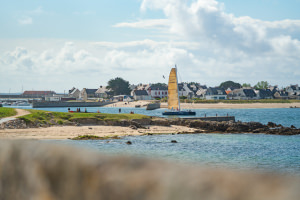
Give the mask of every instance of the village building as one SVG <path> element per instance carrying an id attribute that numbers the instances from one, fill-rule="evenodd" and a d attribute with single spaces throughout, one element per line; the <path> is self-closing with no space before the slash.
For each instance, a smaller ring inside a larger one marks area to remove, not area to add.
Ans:
<path id="1" fill-rule="evenodd" d="M 168 96 L 168 87 L 163 85 L 162 85 L 152 84 L 154 85 L 150 85 L 147 90 L 149 95 L 153 98 L 160 98 L 158 99 L 164 98 Z"/>
<path id="2" fill-rule="evenodd" d="M 277 99 L 289 99 L 288 93 L 284 91 L 277 91 L 276 93 L 275 91 L 274 98 Z"/>
<path id="3" fill-rule="evenodd" d="M 146 90 L 134 90 L 132 95 L 134 100 L 151 100 L 152 98 L 148 93 Z"/>
<path id="4" fill-rule="evenodd" d="M 300 96 L 300 89 L 297 83 L 296 85 L 292 85 L 288 86 L 285 90 L 287 92 L 290 99 L 297 99 L 298 97 L 299 94 Z"/>
<path id="5" fill-rule="evenodd" d="M 256 96 L 257 94 L 257 99 L 272 99 L 274 98 L 273 95 L 272 91 L 268 89 L 257 89 L 259 90 L 255 90 Z"/>
<path id="6" fill-rule="evenodd" d="M 83 88 L 80 93 L 80 97 L 79 97 L 80 99 L 85 101 L 89 98 L 96 98 L 96 94 L 94 93 L 98 90 L 96 89 L 91 89 Z"/>
<path id="7" fill-rule="evenodd" d="M 53 91 L 24 91 L 22 95 L 23 97 L 30 98 L 45 98 L 47 96 L 54 96 L 52 95 L 57 94 Z"/>
<path id="8" fill-rule="evenodd" d="M 79 99 L 80 95 L 80 90 L 74 87 L 70 90 L 69 91 L 68 95 L 69 93 L 69 97 L 70 97 L 74 98 Z"/>
<path id="9" fill-rule="evenodd" d="M 111 101 L 117 102 L 121 101 L 125 102 L 129 102 L 133 101 L 133 97 L 128 95 L 115 95 L 117 96 L 113 96 L 111 99 Z"/>
<path id="10" fill-rule="evenodd" d="M 246 89 L 240 88 L 242 89 L 236 89 L 229 93 L 228 96 L 229 99 L 240 100 L 249 100 L 258 99 L 258 98 L 254 90 L 252 89 Z"/>
<path id="11" fill-rule="evenodd" d="M 110 90 L 106 89 L 108 88 L 104 86 L 100 86 L 95 93 L 95 95 L 96 97 L 105 99 L 108 98 Z"/>
<path id="12" fill-rule="evenodd" d="M 204 94 L 201 95 L 203 95 L 202 98 L 208 100 L 218 100 L 227 99 L 227 95 L 224 89 L 223 88 L 213 87 L 215 88 L 210 87 L 208 88 L 207 88 Z"/>
<path id="13" fill-rule="evenodd" d="M 179 83 L 178 86 L 178 96 L 181 97 L 187 97 L 193 92 L 188 88 L 187 83 Z"/>
<path id="14" fill-rule="evenodd" d="M 76 98 L 74 97 L 69 97 L 69 95 L 67 94 L 52 94 L 54 95 L 50 95 L 45 97 L 45 101 L 67 101 L 76 100 Z"/>

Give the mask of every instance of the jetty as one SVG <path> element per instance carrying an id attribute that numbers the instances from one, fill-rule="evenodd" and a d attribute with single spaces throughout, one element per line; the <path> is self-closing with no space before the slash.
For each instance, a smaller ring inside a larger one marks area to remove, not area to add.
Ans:
<path id="1" fill-rule="evenodd" d="M 33 102 L 32 105 L 33 108 L 38 108 L 55 107 L 101 107 L 107 105 L 115 103 L 113 102 L 64 102 L 60 101 L 56 102 L 50 101 L 43 101 L 39 102 Z"/>
<path id="2" fill-rule="evenodd" d="M 232 121 L 235 122 L 235 116 L 217 116 L 215 117 L 195 117 L 191 118 L 191 117 L 187 118 L 183 118 L 181 119 L 194 120 L 209 121 L 224 122 Z"/>

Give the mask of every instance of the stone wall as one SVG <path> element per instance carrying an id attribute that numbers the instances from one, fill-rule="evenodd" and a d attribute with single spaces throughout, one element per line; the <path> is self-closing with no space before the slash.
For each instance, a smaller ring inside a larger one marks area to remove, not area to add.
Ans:
<path id="1" fill-rule="evenodd" d="M 161 199 L 168 200 L 188 200 L 192 199 L 219 200 L 255 200 L 259 199 L 268 200 L 287 200 L 298 199 L 300 195 L 300 177 L 288 177 L 271 174 L 263 174 L 216 169 L 207 169 L 191 166 L 126 156 L 109 156 L 91 151 L 37 141 L 0 141 L 0 199 L 45 200 L 80 200 L 84 199 L 91 200 L 136 200 L 157 200 Z"/>
<path id="2" fill-rule="evenodd" d="M 114 103 L 112 102 L 61 102 L 63 101 L 56 102 L 49 101 L 45 102 L 33 102 L 32 107 L 35 108 L 52 107 L 100 107 L 106 105 Z"/>
<path id="3" fill-rule="evenodd" d="M 147 105 L 146 110 L 153 110 L 161 108 L 160 107 L 160 103 L 150 103 L 148 104 Z"/>

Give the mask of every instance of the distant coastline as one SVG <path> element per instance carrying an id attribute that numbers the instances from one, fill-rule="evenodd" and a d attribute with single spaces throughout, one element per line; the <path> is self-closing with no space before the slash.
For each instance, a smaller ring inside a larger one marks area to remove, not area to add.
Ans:
<path id="1" fill-rule="evenodd" d="M 258 108 L 286 108 L 295 107 L 300 108 L 300 102 L 295 102 L 293 103 L 240 103 L 242 104 L 234 103 L 235 104 L 229 103 L 181 103 L 180 105 L 182 109 L 237 109 Z M 136 101 L 134 102 L 130 102 L 129 104 L 124 102 L 117 102 L 113 104 L 104 106 L 105 107 L 136 107 L 134 106 L 139 105 L 143 106 L 151 101 Z M 161 103 L 161 108 L 167 108 L 167 103 Z"/>

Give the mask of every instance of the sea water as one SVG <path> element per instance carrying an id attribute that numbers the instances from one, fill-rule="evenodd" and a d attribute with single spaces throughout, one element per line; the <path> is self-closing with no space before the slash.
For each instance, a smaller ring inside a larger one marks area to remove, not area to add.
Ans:
<path id="1" fill-rule="evenodd" d="M 293 125 L 298 128 L 300 128 L 300 108 L 267 108 L 265 109 L 192 109 L 196 112 L 196 116 L 192 116 L 193 117 L 216 116 L 227 116 L 227 114 L 230 116 L 235 116 L 236 121 L 248 122 L 252 121 L 259 122 L 266 124 L 269 122 L 273 122 L 277 124 L 281 124 L 289 127 Z M 121 113 L 130 113 L 132 110 L 134 113 L 152 116 L 163 117 L 175 117 L 173 116 L 165 116 L 161 114 L 168 109 L 158 109 L 149 111 L 144 108 L 137 108 L 121 107 Z M 102 113 L 110 113 L 115 114 L 119 112 L 119 107 L 89 107 L 86 108 L 88 112 L 97 112 L 98 110 Z M 34 108 L 36 109 L 52 111 L 63 112 L 68 112 L 68 107 L 53 107 L 51 108 Z M 84 111 L 85 109 L 84 107 L 80 107 L 81 111 Z M 71 108 L 71 110 L 76 110 L 76 108 Z M 191 116 L 180 116 L 183 117 L 191 117 Z M 23 107 L 26 108 L 32 108 L 30 107 Z"/>
<path id="2" fill-rule="evenodd" d="M 99 140 L 85 140 L 81 141 L 65 140 L 59 140 L 54 142 L 74 145 L 87 148 L 91 148 L 98 151 L 116 155 L 127 154 L 179 162 L 197 164 L 210 167 L 219 168 L 229 168 L 241 170 L 245 169 L 252 170 L 270 171 L 280 173 L 296 174 L 300 176 L 300 135 L 289 136 L 285 136 L 258 134 L 186 134 L 182 135 L 163 135 L 141 136 L 128 136 L 121 139 Z M 127 145 L 126 141 L 131 141 L 133 145 Z M 178 143 L 171 143 L 171 140 L 176 140 Z"/>
<path id="3" fill-rule="evenodd" d="M 203 165 L 211 167 L 225 167 L 237 169 L 249 169 L 273 171 L 283 173 L 287 173 L 300 175 L 300 135 L 289 136 L 285 136 L 258 134 L 188 134 L 186 135 L 164 135 L 142 136 L 131 136 L 125 137 L 119 140 L 90 140 L 84 141 L 62 140 L 57 140 L 53 142 L 74 145 L 86 148 L 91 148 L 98 151 L 113 154 L 128 154 L 156 158 L 178 162 L 191 163 Z M 228 115 L 235 116 L 237 120 L 246 122 L 255 121 L 265 124 L 269 121 L 286 126 L 293 125 L 300 129 L 300 109 L 282 108 L 270 108 L 266 109 L 193 109 L 196 113 L 196 117 L 211 116 L 224 116 Z M 121 113 L 130 113 L 131 111 L 140 114 L 163 117 L 162 114 L 166 109 L 160 109 L 148 111 L 143 108 L 125 108 L 121 108 Z M 97 112 L 98 110 L 103 113 L 119 113 L 119 108 L 115 107 L 95 107 L 86 109 L 90 112 Z M 38 109 L 52 111 L 67 112 L 67 108 L 40 108 Z M 133 145 L 127 145 L 125 141 L 131 141 Z M 179 143 L 171 143 L 171 140 L 175 140 Z"/>

